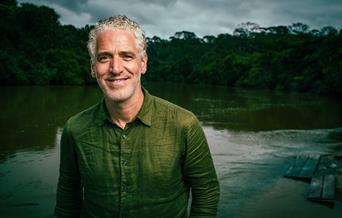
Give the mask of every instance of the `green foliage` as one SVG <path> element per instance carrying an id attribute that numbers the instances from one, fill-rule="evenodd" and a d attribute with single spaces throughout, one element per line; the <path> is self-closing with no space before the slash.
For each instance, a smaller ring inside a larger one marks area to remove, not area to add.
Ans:
<path id="1" fill-rule="evenodd" d="M 35 85 L 58 84 L 80 84 L 93 83 L 90 74 L 88 56 L 86 49 L 86 41 L 89 27 L 78 29 L 69 25 L 61 25 L 59 22 L 59 17 L 54 10 L 44 6 L 38 6 L 31 4 L 25 3 L 18 5 L 16 1 L 5 1 L 0 3 L 0 27 L 1 31 L 0 38 L 0 83 L 10 85 Z"/>
<path id="2" fill-rule="evenodd" d="M 193 33 L 185 32 L 178 32 L 167 41 L 155 36 L 149 40 L 149 71 L 145 79 L 156 81 L 174 81 L 188 83 L 199 83 L 254 88 L 299 91 L 338 95 L 342 95 L 342 60 L 342 31 L 338 31 L 334 28 L 329 26 L 318 30 L 310 30 L 308 25 L 300 23 L 295 23 L 288 26 L 280 26 L 264 28 L 250 22 L 242 25 L 234 31 L 234 35 L 222 34 L 216 36 L 204 36 L 202 40 Z"/>
<path id="3" fill-rule="evenodd" d="M 254 23 L 248 22 L 239 25 L 232 35 L 228 34 L 210 35 L 199 38 L 195 33 L 187 31 L 180 31 L 166 40 L 156 36 L 148 39 L 148 53 L 149 57 L 148 72 L 142 79 L 150 81 L 163 81 L 188 83 L 209 84 L 254 88 L 287 90 L 342 95 L 342 31 L 330 26 L 311 30 L 308 25 L 301 23 L 294 23 L 288 26 L 261 27 Z M 91 26 L 76 28 L 71 25 L 60 25 L 59 16 L 54 10 L 47 7 L 24 3 L 19 5 L 15 0 L 7 0 L 0 3 L 0 84 L 12 85 L 25 84 L 32 85 L 87 84 L 96 82 L 90 75 L 89 59 L 86 47 L 87 38 Z"/>

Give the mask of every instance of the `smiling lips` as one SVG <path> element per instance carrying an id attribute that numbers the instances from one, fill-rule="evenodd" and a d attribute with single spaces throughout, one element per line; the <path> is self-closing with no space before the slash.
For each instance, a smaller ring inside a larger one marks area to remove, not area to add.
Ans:
<path id="1" fill-rule="evenodd" d="M 124 85 L 126 80 L 128 80 L 128 77 L 121 77 L 115 78 L 117 77 L 110 77 L 112 78 L 108 78 L 104 80 L 112 86 L 122 86 Z"/>

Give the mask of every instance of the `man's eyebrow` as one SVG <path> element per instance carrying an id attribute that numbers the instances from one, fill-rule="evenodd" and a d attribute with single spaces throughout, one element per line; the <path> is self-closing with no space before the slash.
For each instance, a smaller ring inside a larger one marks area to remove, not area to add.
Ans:
<path id="1" fill-rule="evenodd" d="M 135 53 L 131 51 L 121 51 L 120 50 L 119 55 L 126 55 L 135 56 Z"/>
<path id="2" fill-rule="evenodd" d="M 99 52 L 98 52 L 96 56 L 103 55 L 111 56 L 111 53 L 106 51 L 101 51 Z"/>

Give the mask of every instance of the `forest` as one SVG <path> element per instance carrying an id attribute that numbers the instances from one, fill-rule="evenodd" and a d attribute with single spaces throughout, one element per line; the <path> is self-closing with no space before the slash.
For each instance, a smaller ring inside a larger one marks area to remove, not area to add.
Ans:
<path id="1" fill-rule="evenodd" d="M 299 22 L 283 26 L 262 27 L 252 22 L 247 22 L 239 25 L 232 34 L 223 33 L 216 36 L 210 35 L 199 37 L 194 32 L 180 31 L 167 39 L 156 36 L 148 37 L 148 51 L 149 61 L 147 74 L 143 77 L 143 81 L 154 81 L 220 85 L 234 87 L 291 91 L 340 96 L 342 95 L 342 31 L 330 26 L 326 26 L 320 29 L 311 29 L 308 25 Z M 18 4 L 15 0 L 3 0 L 0 4 L 0 85 L 84 85 L 97 83 L 90 75 L 89 55 L 86 46 L 89 30 L 93 26 L 89 25 L 79 28 L 70 25 L 62 25 L 59 20 L 59 15 L 52 9 L 45 6 L 38 6 L 27 3 Z"/>

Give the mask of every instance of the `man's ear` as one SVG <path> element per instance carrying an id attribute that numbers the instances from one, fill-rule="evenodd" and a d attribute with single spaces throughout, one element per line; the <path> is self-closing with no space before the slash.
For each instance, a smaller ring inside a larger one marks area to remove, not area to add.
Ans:
<path id="1" fill-rule="evenodd" d="M 145 52 L 143 57 L 142 58 L 142 66 L 141 73 L 142 75 L 146 73 L 147 69 L 148 57 L 146 52 Z"/>

